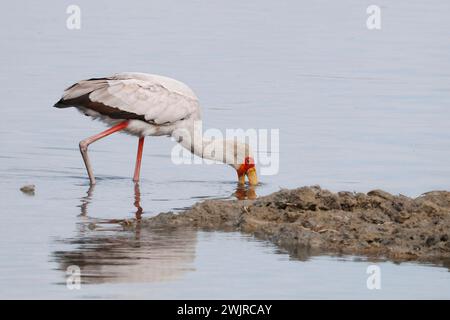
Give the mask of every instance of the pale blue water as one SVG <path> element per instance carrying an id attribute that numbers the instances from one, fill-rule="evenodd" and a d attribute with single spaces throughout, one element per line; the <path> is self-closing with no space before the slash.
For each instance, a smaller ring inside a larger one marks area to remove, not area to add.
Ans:
<path id="1" fill-rule="evenodd" d="M 270 244 L 235 233 L 213 233 L 186 231 L 177 233 L 141 231 L 139 235 L 122 231 L 115 225 L 105 225 L 99 230 L 89 230 L 89 222 L 101 219 L 134 217 L 135 190 L 131 181 L 137 141 L 129 136 L 118 135 L 97 143 L 90 149 L 99 184 L 87 199 L 88 182 L 78 150 L 78 141 L 105 128 L 99 123 L 91 122 L 73 110 L 58 110 L 51 108 L 65 87 L 77 80 L 124 71 L 140 71 L 170 76 L 188 83 L 202 100 L 205 128 L 280 128 L 280 171 L 278 175 L 261 177 L 263 184 L 255 190 L 260 196 L 281 188 L 317 184 L 332 190 L 368 191 L 377 188 L 413 196 L 435 189 L 450 189 L 450 122 L 449 1 L 381 1 L 382 27 L 381 31 L 368 31 L 365 25 L 368 2 L 354 1 L 223 2 L 215 1 L 163 2 L 128 1 L 124 3 L 77 1 L 82 11 L 82 29 L 73 31 L 66 29 L 66 8 L 71 2 L 41 2 L 23 1 L 4 4 L 1 22 L 0 88 L 2 99 L 0 123 L 0 232 L 0 297 L 5 298 L 416 298 L 450 298 L 450 276 L 449 269 L 431 265 L 379 263 L 382 273 L 382 290 L 366 289 L 366 269 L 372 262 L 353 258 L 313 257 L 301 261 L 293 259 Z M 145 216 L 186 207 L 205 198 L 232 198 L 236 188 L 234 171 L 224 166 L 175 166 L 169 161 L 173 141 L 165 138 L 151 138 L 146 141 L 140 187 L 140 201 Z M 80 290 L 68 290 L 65 285 L 65 267 L 75 261 L 91 276 Z M 34 183 L 37 188 L 35 197 L 24 196 L 18 189 L 26 183 Z"/>

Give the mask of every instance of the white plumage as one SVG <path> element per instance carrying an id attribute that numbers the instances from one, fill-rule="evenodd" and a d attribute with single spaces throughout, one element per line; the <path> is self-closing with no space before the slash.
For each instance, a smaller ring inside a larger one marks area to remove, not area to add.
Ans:
<path id="1" fill-rule="evenodd" d="M 190 121 L 201 120 L 201 112 L 197 96 L 188 86 L 181 82 L 164 76 L 141 73 L 120 73 L 110 77 L 97 79 L 82 80 L 65 90 L 62 99 L 62 103 L 71 104 L 83 113 L 100 120 L 110 125 L 117 124 L 118 120 L 110 117 L 107 113 L 100 113 L 81 104 L 77 99 L 87 94 L 90 101 L 99 103 L 131 113 L 142 116 L 147 122 L 131 120 L 128 127 L 124 130 L 137 136 L 158 135 L 170 135 L 175 129 L 185 126 L 181 121 Z"/>
<path id="2" fill-rule="evenodd" d="M 134 178 L 135 182 L 139 180 L 140 166 L 144 137 L 164 135 L 172 136 L 184 147 L 201 157 L 224 162 L 234 167 L 238 172 L 240 182 L 245 181 L 245 174 L 250 170 L 252 174 L 252 182 L 257 183 L 253 160 L 248 145 L 230 140 L 208 141 L 202 138 L 201 125 L 197 125 L 201 118 L 201 112 L 197 96 L 188 86 L 181 82 L 164 76 L 134 72 L 130 73 L 120 73 L 109 77 L 88 79 L 79 81 L 65 90 L 62 97 L 54 106 L 58 108 L 74 107 L 86 115 L 104 122 L 112 127 L 104 132 L 86 139 L 80 142 L 80 148 L 92 185 L 95 181 L 87 152 L 88 145 L 112 133 L 122 130 L 140 138 Z M 206 154 L 202 151 L 209 147 L 210 153 Z M 190 139 L 184 139 L 187 133 Z"/>

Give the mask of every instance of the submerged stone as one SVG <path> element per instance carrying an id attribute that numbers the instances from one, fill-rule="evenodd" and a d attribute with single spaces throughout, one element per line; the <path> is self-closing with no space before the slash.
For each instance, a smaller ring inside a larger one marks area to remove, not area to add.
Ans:
<path id="1" fill-rule="evenodd" d="M 21 187 L 20 190 L 21 191 L 26 194 L 30 195 L 34 195 L 35 193 L 35 185 L 25 185 Z"/>

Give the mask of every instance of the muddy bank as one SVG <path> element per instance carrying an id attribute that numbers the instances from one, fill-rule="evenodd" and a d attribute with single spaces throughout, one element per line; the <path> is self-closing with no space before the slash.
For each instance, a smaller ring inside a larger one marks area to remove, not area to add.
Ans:
<path id="1" fill-rule="evenodd" d="M 380 190 L 375 190 L 366 194 L 347 192 L 332 193 L 319 187 L 304 187 L 292 190 L 283 190 L 255 200 L 235 201 L 211 200 L 196 204 L 190 209 L 179 214 L 163 213 L 155 217 L 140 220 L 141 227 L 192 227 L 210 230 L 223 230 L 244 232 L 270 241 L 294 254 L 298 250 L 308 250 L 312 253 L 361 254 L 371 256 L 384 257 L 396 260 L 430 260 L 450 258 L 450 192 L 440 191 L 433 191 L 414 199 L 402 195 L 396 196 Z"/>

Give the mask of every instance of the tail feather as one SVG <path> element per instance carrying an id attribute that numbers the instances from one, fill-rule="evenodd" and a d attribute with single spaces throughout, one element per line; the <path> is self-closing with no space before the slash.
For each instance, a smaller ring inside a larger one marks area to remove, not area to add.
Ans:
<path id="1" fill-rule="evenodd" d="M 66 102 L 62 99 L 61 98 L 58 102 L 53 105 L 53 107 L 58 108 L 67 108 L 72 107 L 71 105 L 64 103 Z"/>
<path id="2" fill-rule="evenodd" d="M 54 105 L 55 108 L 68 108 L 74 106 L 74 100 L 85 96 L 96 90 L 106 87 L 108 85 L 107 78 L 93 78 L 86 80 L 82 80 L 72 85 L 66 89 L 64 91 L 62 98 L 56 103 Z"/>

